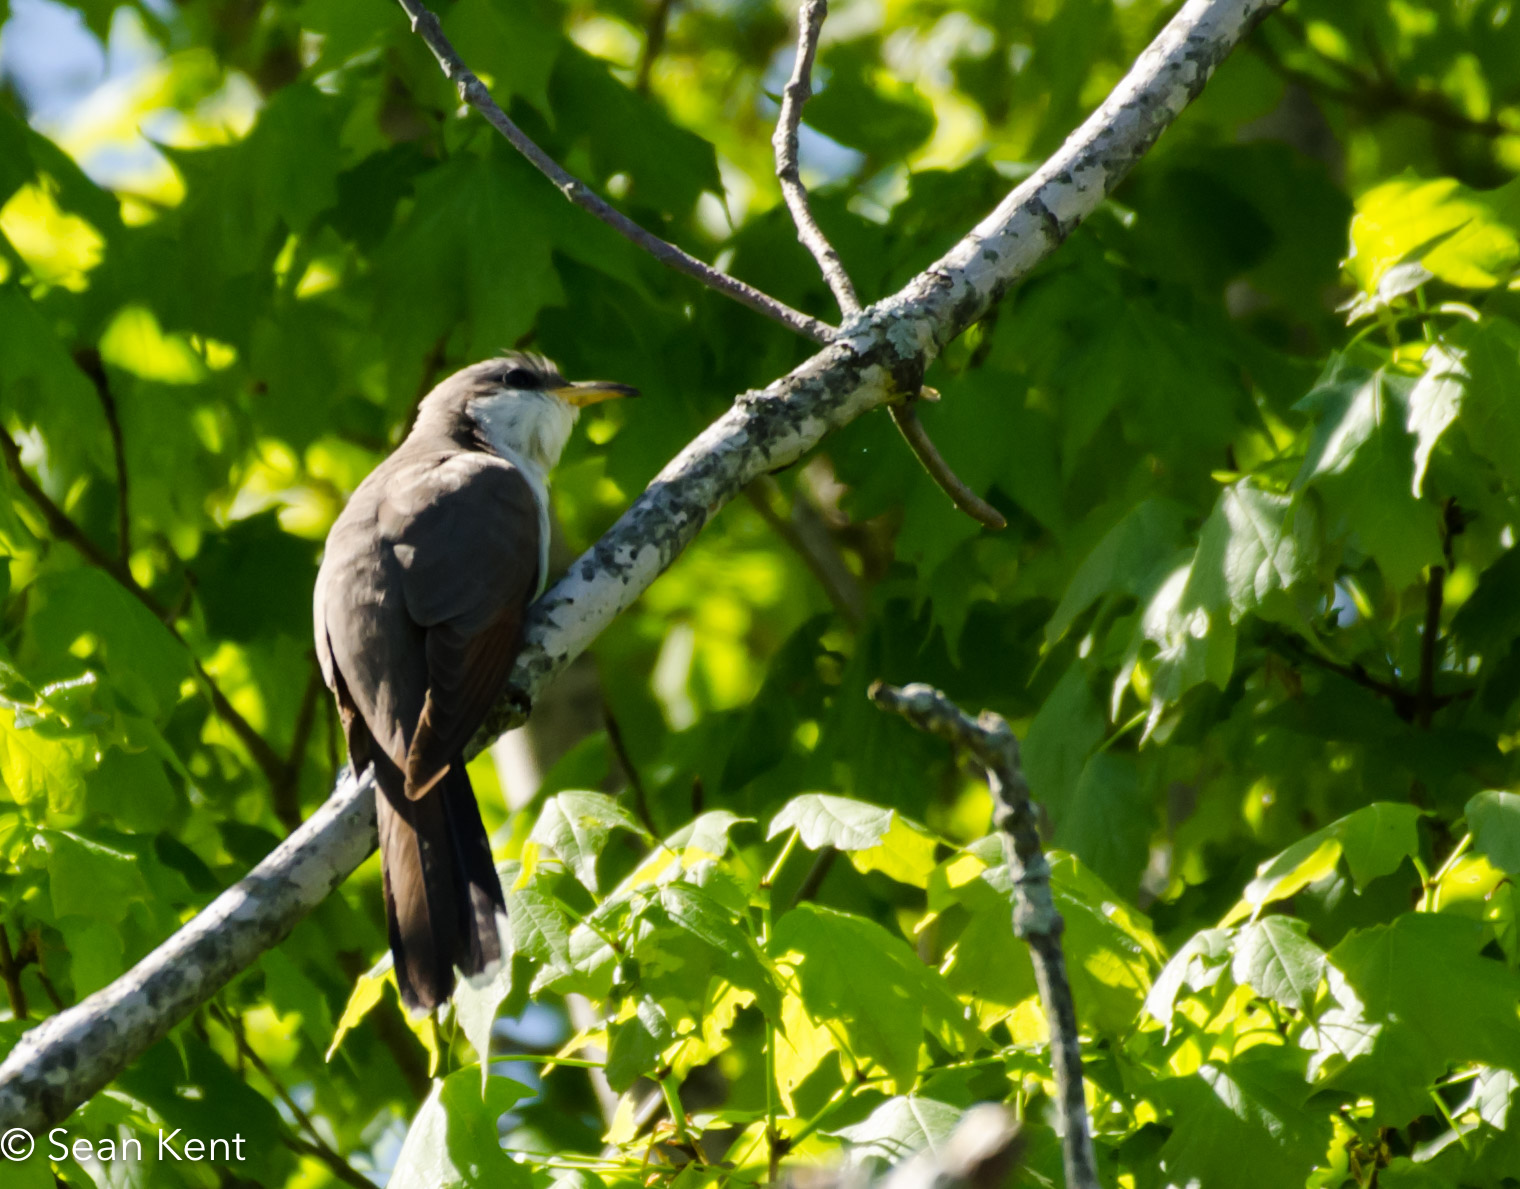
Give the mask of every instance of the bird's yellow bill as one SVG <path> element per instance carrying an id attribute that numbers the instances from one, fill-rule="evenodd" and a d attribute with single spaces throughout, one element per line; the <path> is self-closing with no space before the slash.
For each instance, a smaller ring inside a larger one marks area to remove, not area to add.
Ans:
<path id="1" fill-rule="evenodd" d="M 623 384 L 605 381 L 580 381 L 552 390 L 554 394 L 569 403 L 578 407 L 584 407 L 607 400 L 636 397 L 640 394 L 636 388 Z"/>

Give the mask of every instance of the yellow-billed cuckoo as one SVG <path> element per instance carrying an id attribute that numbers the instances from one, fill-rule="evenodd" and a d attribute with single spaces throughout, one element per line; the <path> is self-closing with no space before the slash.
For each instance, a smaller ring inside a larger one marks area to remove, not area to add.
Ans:
<path id="1" fill-rule="evenodd" d="M 525 612 L 545 584 L 549 533 L 547 474 L 558 460 L 582 406 L 637 393 L 625 385 L 597 382 L 568 383 L 553 364 L 540 356 L 514 353 L 465 368 L 439 384 L 421 402 L 413 428 L 401 445 L 360 484 L 328 536 L 314 595 L 315 643 L 324 679 L 335 695 L 356 774 L 373 763 L 389 938 L 402 1000 L 414 1012 L 429 1012 L 453 992 L 456 966 L 465 976 L 489 975 L 504 956 L 505 901 L 461 753 L 500 693 L 519 650 Z"/>

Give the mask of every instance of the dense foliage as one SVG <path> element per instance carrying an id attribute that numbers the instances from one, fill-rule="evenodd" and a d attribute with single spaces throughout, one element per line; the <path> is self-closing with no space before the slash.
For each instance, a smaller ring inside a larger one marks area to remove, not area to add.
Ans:
<path id="1" fill-rule="evenodd" d="M 1258 29 L 1107 206 L 929 372 L 944 400 L 921 415 L 951 465 L 1010 519 L 993 534 L 957 512 L 877 413 L 728 510 L 593 650 L 595 663 L 534 727 L 543 787 L 508 808 L 489 755 L 471 767 L 508 885 L 516 955 L 506 978 L 464 994 L 442 1023 L 407 1026 L 385 968 L 378 869 L 373 861 L 276 949 L 69 1121 L 69 1138 L 244 1135 L 246 1161 L 210 1164 L 37 1157 L 4 1170 L 5 1185 L 320 1186 L 348 1177 L 411 1186 L 759 1182 L 795 1163 L 897 1158 L 942 1136 L 969 1103 L 1005 1099 L 1027 1119 L 1026 1182 L 1060 1182 L 1043 1025 L 979 779 L 863 696 L 871 680 L 928 681 L 1017 725 L 1033 790 L 1046 809 L 1104 1175 L 1127 1186 L 1500 1186 L 1520 1171 L 1520 943 L 1512 878 L 1520 869 L 1520 550 L 1520 18 L 1506 0 L 1295 0 Z M 343 746 L 312 660 L 308 604 L 321 540 L 345 497 L 398 437 L 419 394 L 448 370 L 510 345 L 532 345 L 576 375 L 637 383 L 647 399 L 588 417 L 555 481 L 567 559 L 731 399 L 807 357 L 806 342 L 650 261 L 562 199 L 456 99 L 398 9 L 354 0 L 118 5 L 74 4 L 90 32 L 145 63 L 66 115 L 33 111 L 25 87 L 0 96 L 0 953 L 0 1054 L 37 1021 L 112 981 L 263 855 L 331 788 Z M 791 9 L 768 0 L 460 0 L 439 9 L 460 51 L 533 137 L 644 224 L 808 312 L 836 316 L 778 198 L 768 138 L 792 51 Z M 803 157 L 819 216 L 867 301 L 890 292 L 956 239 L 1102 98 L 1170 11 L 1152 0 L 839 0 L 827 24 Z M 610 1021 L 578 1034 L 563 1005 L 578 994 Z M 592 1069 L 621 1096 L 604 1117 Z"/>

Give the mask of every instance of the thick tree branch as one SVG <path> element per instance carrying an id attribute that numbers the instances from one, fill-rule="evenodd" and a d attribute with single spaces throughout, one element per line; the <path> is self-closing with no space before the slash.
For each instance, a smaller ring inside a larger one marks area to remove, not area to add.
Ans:
<path id="1" fill-rule="evenodd" d="M 472 746 L 475 751 L 521 720 L 521 699 L 536 695 L 666 568 L 719 509 L 759 475 L 793 463 L 833 430 L 905 391 L 917 391 L 925 364 L 1034 268 L 1105 198 L 1203 86 L 1221 60 L 1279 0 L 1188 0 L 1102 105 L 1048 162 L 1017 187 L 984 221 L 902 291 L 870 308 L 814 357 L 762 390 L 748 392 L 669 464 L 603 538 L 533 607 L 509 692 Z M 27 1033 L 0 1067 L 0 1131 L 18 1125 L 41 1129 L 65 1117 L 288 931 L 357 865 L 375 844 L 372 785 L 347 776 L 322 808 L 251 873 L 119 981 Z"/>
<path id="2" fill-rule="evenodd" d="M 775 172 L 802 243 L 813 255 L 846 320 L 859 312 L 860 305 L 855 289 L 837 252 L 819 227 L 811 211 L 806 190 L 801 182 L 798 155 L 798 132 L 804 104 L 811 96 L 811 74 L 823 22 L 827 14 L 827 0 L 804 0 L 799 16 L 798 42 L 792 74 L 783 91 L 777 125 L 772 140 L 776 164 Z"/>
<path id="3" fill-rule="evenodd" d="M 0 1121 L 39 1130 L 67 1117 L 73 1109 L 111 1081 L 208 998 L 282 940 L 300 920 L 342 883 L 375 845 L 373 780 L 355 781 L 347 771 L 332 798 L 248 874 L 119 980 L 25 1033 L 0 1068 Z"/>
<path id="4" fill-rule="evenodd" d="M 938 690 L 921 683 L 898 688 L 877 681 L 868 694 L 880 708 L 901 715 L 920 730 L 948 739 L 954 746 L 969 753 L 984 767 L 995 804 L 993 819 L 1002 836 L 1004 853 L 1014 884 L 1013 930 L 1029 947 L 1051 1038 L 1050 1053 L 1062 1123 L 1063 1160 L 1067 1185 L 1075 1189 L 1097 1189 L 1099 1183 L 1083 1087 L 1081 1051 L 1075 1008 L 1060 940 L 1065 924 L 1053 901 L 1050 885 L 1050 868 L 1041 848 L 1035 811 L 1022 770 L 1017 741 L 1004 718 L 986 710 L 973 720 Z"/>
<path id="5" fill-rule="evenodd" d="M 455 83 L 462 101 L 478 110 L 504 137 L 568 199 L 665 264 L 816 341 L 827 342 L 835 333 L 833 328 L 708 265 L 634 223 L 552 159 L 502 111 L 478 77 L 469 70 L 443 32 L 436 15 L 418 0 L 397 0 L 410 18 L 413 30 L 426 42 L 447 78 Z"/>

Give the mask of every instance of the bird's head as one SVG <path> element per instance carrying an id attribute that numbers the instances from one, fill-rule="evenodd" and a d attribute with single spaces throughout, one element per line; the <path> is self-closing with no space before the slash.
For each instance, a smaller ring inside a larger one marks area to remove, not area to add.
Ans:
<path id="1" fill-rule="evenodd" d="M 526 463 L 545 473 L 558 461 L 582 408 L 602 401 L 638 395 L 637 389 L 623 384 L 601 381 L 568 382 L 554 363 L 541 355 L 512 351 L 500 357 L 472 365 L 449 377 L 429 394 L 419 411 L 418 424 L 441 421 L 450 436 L 469 440 L 472 445 Z"/>

